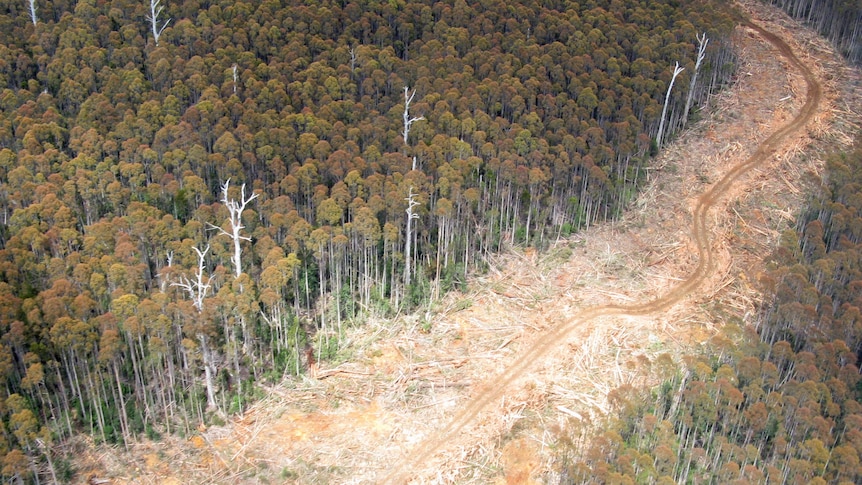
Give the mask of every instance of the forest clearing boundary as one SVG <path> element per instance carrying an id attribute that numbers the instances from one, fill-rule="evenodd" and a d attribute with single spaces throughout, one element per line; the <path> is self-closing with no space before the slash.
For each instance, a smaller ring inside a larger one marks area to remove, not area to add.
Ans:
<path id="1" fill-rule="evenodd" d="M 572 331 L 599 317 L 616 316 L 644 316 L 666 310 L 697 291 L 715 269 L 715 253 L 712 247 L 707 219 L 711 209 L 731 188 L 740 177 L 767 162 L 786 139 L 800 130 L 813 120 L 822 99 L 822 87 L 811 70 L 796 56 L 791 48 L 781 37 L 747 19 L 742 25 L 753 30 L 778 50 L 781 55 L 803 77 L 807 87 L 804 104 L 791 120 L 769 135 L 745 161 L 731 168 L 720 180 L 699 196 L 693 213 L 691 236 L 695 243 L 698 261 L 696 268 L 673 288 L 662 296 L 644 302 L 627 305 L 604 305 L 586 309 L 577 316 L 551 329 L 531 343 L 508 368 L 485 384 L 445 427 L 434 433 L 408 453 L 407 457 L 383 478 L 382 483 L 407 483 L 410 472 L 429 460 L 458 434 L 476 422 L 480 415 L 503 397 L 515 381 L 530 372 L 537 361 L 561 345 Z"/>

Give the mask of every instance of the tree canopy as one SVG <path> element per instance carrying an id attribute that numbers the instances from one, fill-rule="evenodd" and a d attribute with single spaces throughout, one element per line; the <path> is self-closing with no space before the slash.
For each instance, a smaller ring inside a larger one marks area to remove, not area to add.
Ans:
<path id="1" fill-rule="evenodd" d="M 862 349 L 862 271 L 862 139 L 852 152 L 830 156 L 822 186 L 798 220 L 798 228 L 785 233 L 781 246 L 769 257 L 769 270 L 759 282 L 766 297 L 755 328 L 741 329 L 728 322 L 728 334 L 714 338 L 703 355 L 690 356 L 681 370 L 647 394 L 629 387 L 615 391 L 611 398 L 616 410 L 610 426 L 581 454 L 568 445 L 570 437 L 561 438 L 561 471 L 571 478 L 571 483 L 665 483 L 859 483 L 862 478 L 862 381 L 858 365 Z"/>
<path id="2" fill-rule="evenodd" d="M 301 2 L 296 0 L 115 2 L 0 0 L 6 14 L 0 20 L 0 370 L 3 375 L 4 464 L 0 473 L 23 478 L 38 476 L 46 448 L 34 445 L 37 435 L 57 440 L 83 429 L 104 441 L 123 442 L 140 433 L 187 431 L 211 412 L 241 412 L 256 382 L 302 372 L 306 354 L 325 359 L 337 351 L 343 322 L 363 313 L 396 311 L 453 286 L 494 251 L 511 244 L 538 245 L 618 213 L 635 192 L 654 144 L 674 63 L 687 67 L 668 99 L 665 135 L 684 125 L 689 98 L 697 108 L 733 74 L 732 10 L 725 0 L 688 2 L 629 0 L 551 1 L 415 1 Z M 701 35 L 710 39 L 697 83 L 691 81 Z"/>

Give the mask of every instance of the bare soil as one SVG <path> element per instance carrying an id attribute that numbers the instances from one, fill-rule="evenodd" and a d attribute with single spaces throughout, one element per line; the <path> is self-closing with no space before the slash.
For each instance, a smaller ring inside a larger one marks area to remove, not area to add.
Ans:
<path id="1" fill-rule="evenodd" d="M 490 483 L 501 484 L 553 482 L 554 457 L 549 448 L 560 433 L 585 438 L 610 410 L 609 399 L 624 386 L 653 386 L 681 355 L 722 343 L 720 327 L 730 320 L 749 325 L 754 319 L 761 262 L 794 218 L 809 184 L 821 170 L 821 148 L 849 144 L 858 127 L 862 93 L 859 70 L 846 66 L 823 40 L 774 9 L 746 0 L 741 5 L 753 20 L 736 34 L 741 66 L 735 83 L 712 101 L 713 108 L 654 160 L 649 184 L 621 220 L 595 226 L 555 245 L 547 254 L 516 248 L 494 259 L 488 274 L 471 279 L 468 293 L 450 294 L 428 311 L 388 321 L 372 321 L 349 331 L 350 352 L 337 367 L 319 369 L 315 377 L 284 383 L 242 416 L 225 426 L 205 428 L 190 438 L 138 443 L 129 451 L 90 447 L 88 468 L 82 479 L 109 478 L 111 483 Z"/>

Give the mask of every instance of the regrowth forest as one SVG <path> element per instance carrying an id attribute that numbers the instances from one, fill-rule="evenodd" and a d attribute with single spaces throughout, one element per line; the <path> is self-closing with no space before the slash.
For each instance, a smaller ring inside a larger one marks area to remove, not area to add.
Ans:
<path id="1" fill-rule="evenodd" d="M 510 244 L 539 245 L 620 212 L 645 176 L 648 158 L 693 116 L 734 72 L 732 7 L 725 1 L 462 1 L 199 1 L 3 0 L 0 33 L 0 357 L 1 475 L 14 479 L 63 481 L 72 471 L 55 463 L 51 445 L 82 431 L 103 442 L 126 443 L 140 435 L 185 434 L 212 417 L 242 411 L 258 383 L 300 373 L 311 360 L 333 358 L 340 349 L 343 326 L 417 305 L 456 285 L 490 253 Z"/>
<path id="2" fill-rule="evenodd" d="M 564 436 L 560 441 L 561 474 L 568 478 L 562 483 L 726 483 L 853 484 L 862 481 L 862 383 L 858 361 L 862 348 L 862 140 L 858 140 L 855 152 L 831 156 L 820 193 L 813 197 L 798 222 L 798 229 L 785 232 L 781 245 L 768 260 L 769 270 L 759 282 L 765 295 L 773 295 L 763 304 L 756 328 L 741 329 L 737 323 L 729 322 L 727 335 L 714 338 L 703 355 L 689 357 L 681 373 L 669 357 L 656 363 L 669 377 L 649 395 L 627 386 L 612 393 L 617 413 L 607 430 L 591 442 L 583 454 L 579 436 Z"/>
<path id="3" fill-rule="evenodd" d="M 780 7 L 796 19 L 802 20 L 830 40 L 849 61 L 858 65 L 862 63 L 862 10 L 858 1 L 850 0 L 825 1 L 819 0 L 769 0 L 772 4 Z"/>

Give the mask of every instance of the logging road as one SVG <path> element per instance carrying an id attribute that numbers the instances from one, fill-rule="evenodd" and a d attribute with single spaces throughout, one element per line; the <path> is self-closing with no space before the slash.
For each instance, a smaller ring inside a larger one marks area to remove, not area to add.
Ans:
<path id="1" fill-rule="evenodd" d="M 716 256 L 708 216 L 717 202 L 727 195 L 736 181 L 743 175 L 768 162 L 778 149 L 813 120 L 822 99 L 822 88 L 814 74 L 797 56 L 782 38 L 763 27 L 747 20 L 744 25 L 751 29 L 773 46 L 787 62 L 787 66 L 802 76 L 807 87 L 804 103 L 789 121 L 768 136 L 746 160 L 732 167 L 714 184 L 698 197 L 692 216 L 690 236 L 695 244 L 698 262 L 694 270 L 663 295 L 643 302 L 625 305 L 607 305 L 590 308 L 548 330 L 522 350 L 516 360 L 501 373 L 487 382 L 483 390 L 459 407 L 459 411 L 446 426 L 433 433 L 415 447 L 381 479 L 382 483 L 399 484 L 406 483 L 438 453 L 445 449 L 451 441 L 473 425 L 508 393 L 513 383 L 531 371 L 537 362 L 564 343 L 573 330 L 591 325 L 600 317 L 653 315 L 669 309 L 686 298 L 697 297 L 705 282 L 716 269 Z"/>

